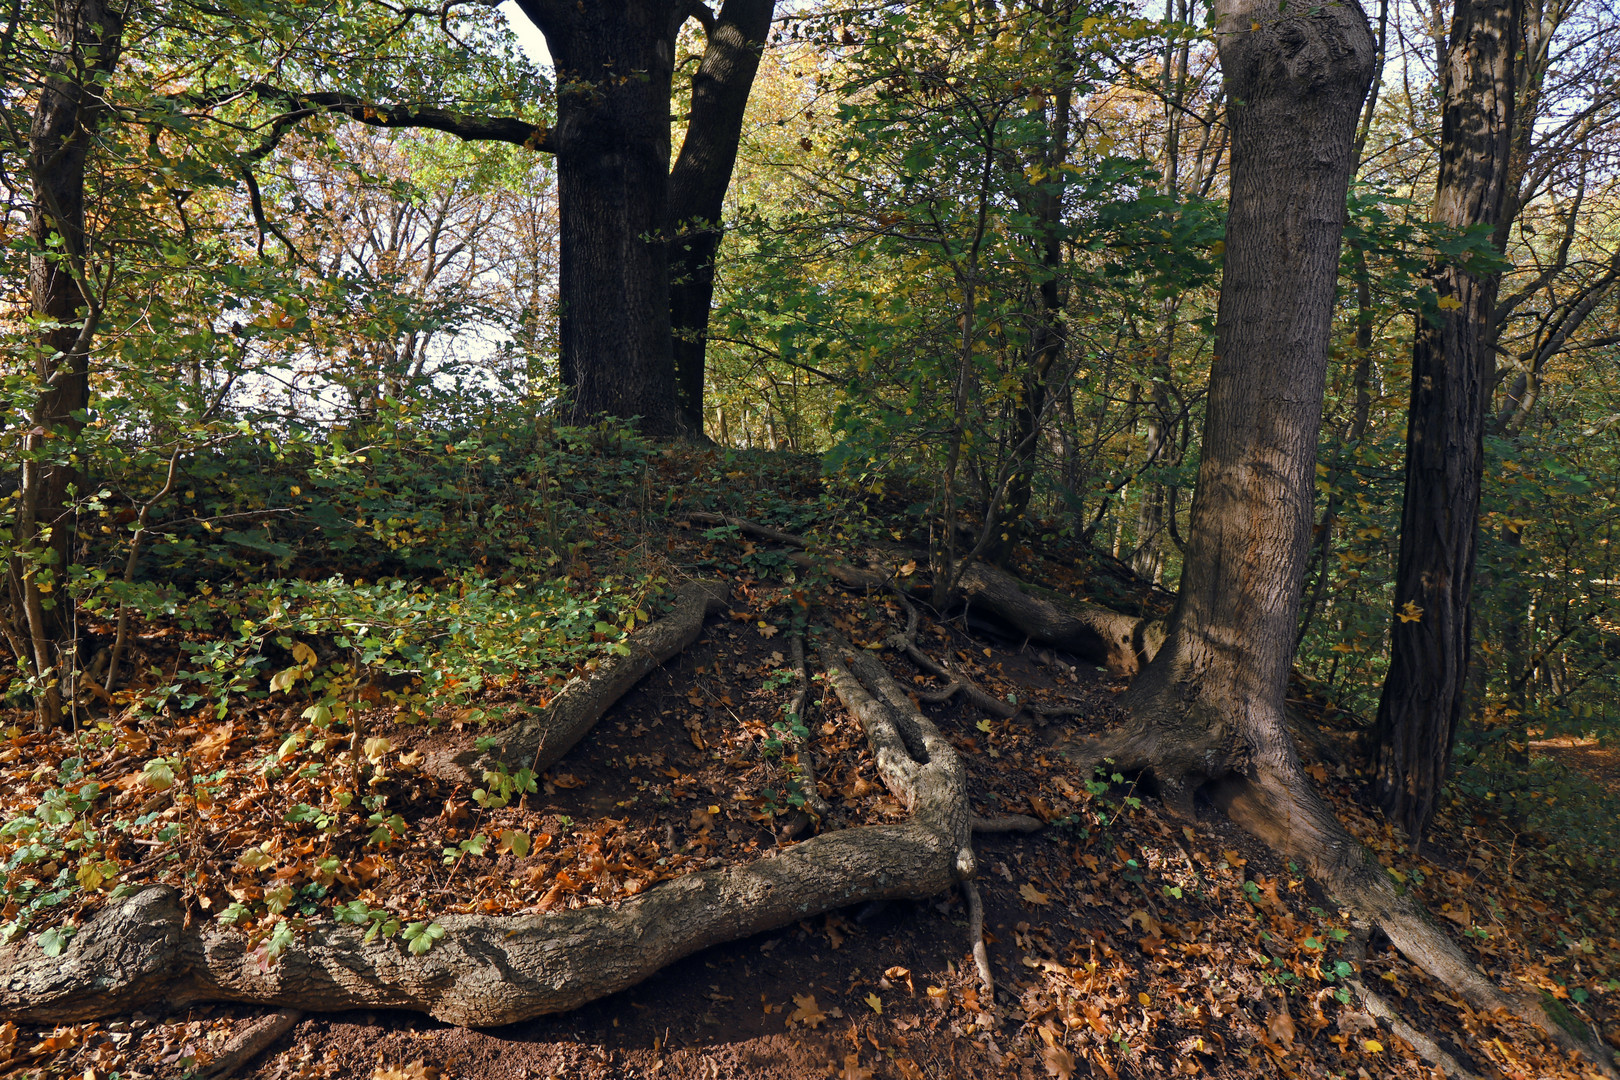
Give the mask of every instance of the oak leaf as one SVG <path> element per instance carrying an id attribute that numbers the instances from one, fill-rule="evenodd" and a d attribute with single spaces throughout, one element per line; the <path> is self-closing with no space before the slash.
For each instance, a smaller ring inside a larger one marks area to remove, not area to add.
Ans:
<path id="1" fill-rule="evenodd" d="M 797 1007 L 787 1018 L 788 1026 L 799 1023 L 811 1028 L 816 1028 L 826 1020 L 827 1016 L 819 1007 L 813 994 L 793 995 L 794 1002 Z"/>

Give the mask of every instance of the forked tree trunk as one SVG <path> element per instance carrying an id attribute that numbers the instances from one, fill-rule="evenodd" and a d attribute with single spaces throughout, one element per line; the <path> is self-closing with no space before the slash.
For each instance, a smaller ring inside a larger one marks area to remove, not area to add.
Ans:
<path id="1" fill-rule="evenodd" d="M 1376 795 L 1390 817 L 1417 846 L 1434 815 L 1464 704 L 1470 645 L 1470 604 L 1475 564 L 1484 431 L 1496 363 L 1489 336 L 1499 274 L 1476 276 L 1455 265 L 1438 261 L 1431 274 L 1442 307 L 1431 320 L 1420 315 L 1414 338 L 1401 536 L 1391 637 L 1391 658 L 1373 734 Z M 1457 228 L 1498 225 L 1508 184 L 1515 94 L 1514 61 L 1522 15 L 1522 0 L 1457 0 L 1442 79 L 1444 96 L 1439 174 L 1434 212 L 1436 221 Z"/>
<path id="2" fill-rule="evenodd" d="M 675 376 L 682 422 L 692 436 L 702 434 L 706 344 L 715 277 L 714 261 L 723 233 L 721 210 L 735 163 L 747 102 L 774 12 L 775 0 L 726 0 L 707 33 L 707 44 L 692 86 L 691 112 L 686 136 L 670 177 L 670 302 Z"/>
<path id="3" fill-rule="evenodd" d="M 668 291 L 667 198 L 670 153 L 669 114 L 675 36 L 688 8 L 671 0 L 600 0 L 588 4 L 558 0 L 521 0 L 522 9 L 544 34 L 557 69 L 558 121 L 551 140 L 557 158 L 559 213 L 560 368 L 574 418 L 583 421 L 599 414 L 640 418 L 641 429 L 656 436 L 678 433 Z"/>

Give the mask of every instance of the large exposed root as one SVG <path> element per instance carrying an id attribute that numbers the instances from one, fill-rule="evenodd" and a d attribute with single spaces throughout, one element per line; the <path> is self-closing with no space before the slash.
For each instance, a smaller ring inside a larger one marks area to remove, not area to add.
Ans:
<path id="1" fill-rule="evenodd" d="M 995 566 L 973 560 L 963 566 L 957 585 L 971 604 L 989 613 L 1030 640 L 1049 645 L 1107 668 L 1112 675 L 1132 675 L 1151 659 L 1164 639 L 1164 622 L 1133 617 L 1101 606 L 1030 586 Z M 894 585 L 893 570 L 862 568 L 845 561 L 819 558 L 807 550 L 811 545 L 809 539 L 739 518 L 710 513 L 692 513 L 687 516 L 695 523 L 734 527 L 744 534 L 793 548 L 789 558 L 802 567 L 822 570 L 847 587 L 870 592 Z M 975 698 L 977 704 L 996 712 L 1005 705 L 989 698 L 990 705 Z M 882 565 L 897 563 L 897 559 L 874 556 L 872 560 Z M 911 658 L 927 670 L 930 662 Z M 957 690 L 969 688 L 965 681 Z"/>
<path id="2" fill-rule="evenodd" d="M 1046 590 L 1037 590 L 994 566 L 974 561 L 963 568 L 959 586 L 972 605 L 989 612 L 1031 640 L 1054 647 L 1106 667 L 1113 675 L 1133 675 L 1155 654 L 1163 639 L 1163 623 L 1130 616 Z"/>
<path id="3" fill-rule="evenodd" d="M 955 751 L 871 656 L 831 645 L 820 650 L 831 686 L 863 726 L 882 780 L 911 813 L 904 824 L 856 827 L 818 836 L 745 865 L 706 871 L 666 882 L 622 904 L 516 917 L 453 915 L 438 920 L 445 933 L 428 952 L 415 956 L 397 940 L 366 939 L 362 929 L 318 923 L 303 930 L 279 956 L 270 957 L 247 936 L 210 920 L 192 920 L 173 888 L 156 884 L 111 902 L 73 936 L 60 956 L 50 957 L 27 938 L 0 948 L 0 1017 L 35 1023 L 79 1021 L 126 1011 L 151 1002 L 235 1001 L 322 1011 L 362 1008 L 396 1008 L 424 1012 L 449 1023 L 490 1027 L 566 1010 L 636 984 L 673 961 L 701 950 L 855 903 L 936 895 L 974 872 L 964 766 Z"/>
<path id="4" fill-rule="evenodd" d="M 1380 929 L 1402 955 L 1483 1013 L 1504 1009 L 1543 1030 L 1563 1050 L 1584 1055 L 1611 1077 L 1620 1077 L 1608 1053 L 1592 1037 L 1563 1028 L 1532 998 L 1503 990 L 1481 972 L 1445 929 L 1436 924 L 1415 897 L 1399 889 L 1371 850 L 1352 837 L 1296 768 L 1297 775 L 1248 778 L 1234 772 L 1206 789 L 1213 803 L 1232 820 L 1282 854 L 1299 861 L 1339 903 Z"/>
<path id="5" fill-rule="evenodd" d="M 568 684 L 548 709 L 527 717 L 498 734 L 496 748 L 487 754 L 474 750 L 430 754 L 423 771 L 453 783 L 483 784 L 485 772 L 502 762 L 511 772 L 526 767 L 539 773 L 566 755 L 595 725 L 611 706 L 647 675 L 689 647 L 701 635 L 706 615 L 727 603 L 729 591 L 721 582 L 700 580 L 687 583 L 677 593 L 672 612 L 631 636 L 629 655 L 609 657 L 591 675 Z"/>

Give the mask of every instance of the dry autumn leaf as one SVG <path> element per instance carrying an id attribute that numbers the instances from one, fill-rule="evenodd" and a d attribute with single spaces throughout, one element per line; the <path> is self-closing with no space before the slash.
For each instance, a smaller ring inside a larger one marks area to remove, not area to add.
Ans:
<path id="1" fill-rule="evenodd" d="M 871 1069 L 864 1068 L 859 1065 L 859 1054 L 850 1054 L 845 1056 L 843 1068 L 838 1074 L 838 1080 L 872 1080 L 874 1073 Z"/>
<path id="2" fill-rule="evenodd" d="M 372 1073 L 372 1080 L 440 1080 L 442 1074 L 437 1067 L 418 1059 L 402 1067 L 378 1068 Z"/>
<path id="3" fill-rule="evenodd" d="M 796 1007 L 786 1018 L 787 1025 L 802 1024 L 807 1027 L 816 1028 L 826 1020 L 827 1016 L 819 1007 L 813 994 L 792 996 Z"/>
<path id="4" fill-rule="evenodd" d="M 1042 1055 L 1045 1066 L 1049 1074 L 1059 1080 L 1071 1080 L 1075 1070 L 1075 1063 L 1071 1054 L 1063 1047 L 1055 1044 L 1044 1047 Z"/>
<path id="5" fill-rule="evenodd" d="M 1028 903 L 1039 906 L 1044 906 L 1052 902 L 1049 894 L 1043 893 L 1028 882 L 1019 888 L 1019 895 Z"/>
<path id="6" fill-rule="evenodd" d="M 1286 1007 L 1280 1007 L 1268 1017 L 1266 1023 L 1267 1029 L 1275 1040 L 1286 1048 L 1292 1048 L 1296 1035 L 1295 1023 Z"/>

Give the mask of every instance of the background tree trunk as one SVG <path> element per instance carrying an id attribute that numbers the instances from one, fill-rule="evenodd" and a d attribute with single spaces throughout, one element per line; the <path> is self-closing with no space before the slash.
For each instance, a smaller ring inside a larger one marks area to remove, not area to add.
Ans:
<path id="1" fill-rule="evenodd" d="M 1374 792 L 1390 818 L 1418 845 L 1433 816 L 1463 708 L 1470 647 L 1470 609 L 1483 461 L 1483 433 L 1496 363 L 1488 339 L 1499 275 L 1475 276 L 1459 266 L 1437 261 L 1431 276 L 1442 307 L 1434 320 L 1420 316 L 1414 338 L 1403 507 L 1390 662 L 1373 734 Z M 1515 86 L 1514 63 L 1523 0 L 1458 0 L 1446 53 L 1439 176 L 1433 218 L 1458 229 L 1477 225 L 1498 226 L 1508 184 Z"/>
<path id="2" fill-rule="evenodd" d="M 666 237 L 670 148 L 669 109 L 676 33 L 688 9 L 669 0 L 610 0 L 582 5 L 550 0 L 522 0 L 523 10 L 545 35 L 558 75 L 558 119 L 554 139 L 558 171 L 559 226 L 560 366 L 576 422 L 604 413 L 620 417 L 640 416 L 642 430 L 655 436 L 679 432 L 671 342 Z"/>
<path id="3" fill-rule="evenodd" d="M 712 27 L 707 28 L 708 42 L 692 86 L 691 112 L 687 133 L 668 182 L 671 242 L 669 298 L 674 368 L 682 424 L 695 436 L 703 431 L 706 338 L 714 287 L 714 259 L 721 240 L 723 203 L 735 162 L 747 103 L 774 11 L 775 0 L 726 0 Z"/>
<path id="4" fill-rule="evenodd" d="M 31 318 L 41 321 L 34 366 L 41 392 L 32 412 L 30 433 L 25 436 L 17 516 L 7 569 L 9 601 L 27 639 L 19 662 L 37 678 L 53 673 L 37 699 L 40 722 L 53 725 L 62 718 L 61 676 L 71 643 L 71 611 L 61 587 L 71 557 L 75 528 L 68 495 L 78 476 L 70 450 L 83 426 L 89 395 L 89 350 L 100 312 L 86 282 L 85 174 L 88 155 L 105 110 L 99 86 L 115 67 L 121 46 L 122 15 L 103 0 L 57 0 L 52 28 L 59 47 L 41 87 L 29 135 L 27 163 L 31 182 L 29 285 Z"/>

